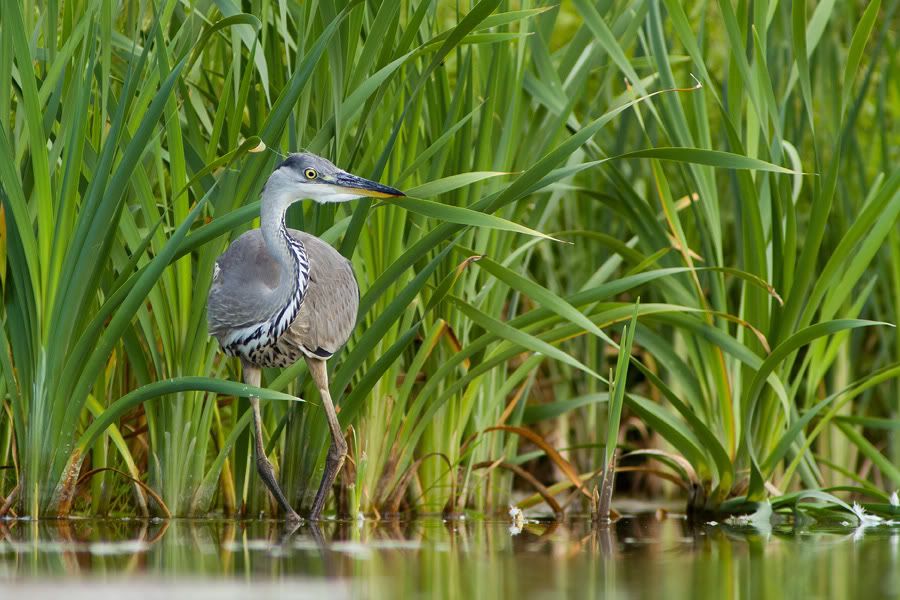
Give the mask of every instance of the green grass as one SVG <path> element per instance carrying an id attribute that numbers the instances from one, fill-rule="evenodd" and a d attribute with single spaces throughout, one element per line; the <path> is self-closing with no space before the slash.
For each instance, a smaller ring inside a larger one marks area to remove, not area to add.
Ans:
<path id="1" fill-rule="evenodd" d="M 0 170 L 2 285 L 0 456 L 0 493 L 18 495 L 18 514 L 168 512 L 178 515 L 272 511 L 251 461 L 247 389 L 206 332 L 204 306 L 214 260 L 258 215 L 258 192 L 281 154 L 302 148 L 327 156 L 343 168 L 408 190 L 409 200 L 295 207 L 287 224 L 321 236 L 352 259 L 362 292 L 359 325 L 346 348 L 331 361 L 332 392 L 351 443 L 351 460 L 339 481 L 338 506 L 354 512 L 504 510 L 512 498 L 514 470 L 522 468 L 554 491 L 578 487 L 567 508 L 585 509 L 617 444 L 633 483 L 650 495 L 678 493 L 659 481 L 681 481 L 691 510 L 728 510 L 803 490 L 832 490 L 885 502 L 885 492 L 900 487 L 897 394 L 900 353 L 894 330 L 900 293 L 900 145 L 893 124 L 898 117 L 896 0 L 865 4 L 784 2 L 540 2 L 251 2 L 129 4 L 118 14 L 107 2 L 87 1 L 5 9 L 0 37 L 0 115 Z M 327 446 L 327 427 L 302 365 L 265 373 L 266 392 L 264 405 L 265 433 L 288 494 L 298 507 L 310 502 Z M 143 482 L 153 494 L 107 467 Z"/>

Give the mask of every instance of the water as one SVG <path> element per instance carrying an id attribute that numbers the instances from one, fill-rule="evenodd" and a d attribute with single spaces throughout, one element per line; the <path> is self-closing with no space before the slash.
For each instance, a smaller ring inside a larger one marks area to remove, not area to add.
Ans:
<path id="1" fill-rule="evenodd" d="M 138 598 L 206 600 L 301 598 L 549 598 L 553 597 L 664 598 L 900 598 L 900 529 L 894 527 L 851 528 L 842 526 L 796 529 L 786 526 L 765 532 L 746 527 L 701 524 L 693 527 L 682 517 L 648 515 L 624 519 L 607 528 L 593 527 L 589 521 L 575 519 L 563 524 L 528 521 L 519 532 L 507 522 L 421 520 L 409 522 L 329 522 L 314 530 L 306 526 L 287 533 L 279 523 L 262 521 L 188 520 L 157 522 L 134 520 L 7 521 L 0 523 L 0 597 L 106 600 Z"/>

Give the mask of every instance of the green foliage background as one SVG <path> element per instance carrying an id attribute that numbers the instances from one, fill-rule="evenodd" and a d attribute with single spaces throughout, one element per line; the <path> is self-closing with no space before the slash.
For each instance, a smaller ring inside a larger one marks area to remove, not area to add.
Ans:
<path id="1" fill-rule="evenodd" d="M 295 208 L 288 224 L 318 234 L 352 258 L 363 294 L 357 332 L 332 365 L 333 392 L 352 446 L 337 498 L 341 512 L 496 511 L 511 502 L 515 471 L 540 493 L 521 502 L 525 507 L 569 488 L 574 508 L 586 505 L 617 442 L 643 490 L 657 496 L 681 486 L 692 509 L 727 510 L 772 497 L 787 507 L 798 490 L 826 490 L 819 498 L 862 497 L 889 511 L 887 491 L 900 486 L 898 422 L 900 349 L 894 329 L 900 291 L 900 153 L 897 2 L 608 0 L 538 1 L 283 1 L 4 2 L 0 7 L 0 110 L 0 255 L 2 294 L 0 380 L 0 491 L 24 514 L 151 512 L 180 515 L 271 510 L 255 476 L 248 434 L 247 386 L 205 333 L 205 300 L 215 257 L 258 216 L 258 193 L 280 154 L 302 148 L 327 156 L 343 168 L 405 189 L 409 200 Z M 299 506 L 309 501 L 326 446 L 326 427 L 301 365 L 265 376 L 266 430 L 286 488 Z"/>

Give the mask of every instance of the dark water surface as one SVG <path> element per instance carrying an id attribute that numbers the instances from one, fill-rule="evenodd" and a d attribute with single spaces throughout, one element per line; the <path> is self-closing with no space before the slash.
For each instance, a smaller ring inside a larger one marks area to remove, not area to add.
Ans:
<path id="1" fill-rule="evenodd" d="M 186 520 L 159 522 L 132 520 L 0 521 L 0 598 L 52 598 L 70 600 L 205 598 L 265 600 L 271 598 L 525 598 L 578 597 L 637 598 L 900 598 L 900 530 L 896 527 L 775 529 L 768 531 L 721 525 L 690 526 L 684 518 L 647 516 L 624 519 L 604 529 L 580 519 L 565 523 L 527 522 L 519 532 L 507 522 L 420 520 L 409 522 L 325 523 L 315 530 L 306 525 L 287 533 L 279 523 L 260 521 Z"/>

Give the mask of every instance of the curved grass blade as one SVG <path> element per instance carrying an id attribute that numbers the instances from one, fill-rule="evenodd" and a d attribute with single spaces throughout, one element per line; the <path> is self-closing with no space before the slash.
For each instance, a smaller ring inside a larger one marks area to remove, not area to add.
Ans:
<path id="1" fill-rule="evenodd" d="M 796 171 L 761 160 L 743 155 L 722 151 L 684 147 L 662 147 L 630 152 L 618 156 L 619 159 L 640 158 L 647 158 L 696 164 L 728 169 L 765 171 L 783 174 L 796 175 Z"/>
<path id="2" fill-rule="evenodd" d="M 478 171 L 453 175 L 426 183 L 406 190 L 408 196 L 420 198 L 437 196 L 472 184 L 481 181 L 495 177 L 507 175 L 512 175 L 513 173 L 494 171 Z"/>
<path id="3" fill-rule="evenodd" d="M 394 199 L 385 199 L 384 202 L 396 205 L 411 212 L 427 217 L 459 225 L 467 226 L 482 227 L 512 232 L 555 241 L 561 241 L 542 233 L 499 217 L 467 208 L 438 203 L 408 196 Z"/>

